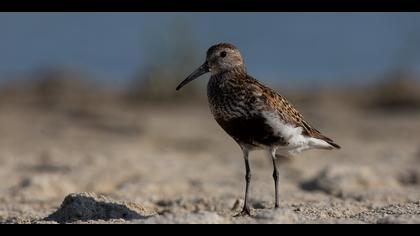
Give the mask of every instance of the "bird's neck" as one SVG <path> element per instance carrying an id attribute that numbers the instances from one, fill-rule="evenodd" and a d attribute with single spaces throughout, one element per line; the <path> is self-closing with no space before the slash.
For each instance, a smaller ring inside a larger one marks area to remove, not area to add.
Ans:
<path id="1" fill-rule="evenodd" d="M 210 93 L 216 96 L 217 95 L 223 94 L 224 92 L 219 91 L 220 89 L 225 90 L 223 89 L 228 89 L 228 90 L 232 87 L 237 87 L 243 85 L 244 80 L 248 77 L 246 72 L 244 68 L 238 68 L 240 67 L 236 68 L 232 68 L 231 70 L 227 70 L 223 72 L 219 73 L 212 74 L 212 75 L 208 83 L 208 88 Z M 217 94 L 212 93 L 215 91 L 218 91 Z"/>
<path id="2" fill-rule="evenodd" d="M 212 74 L 212 77 L 219 78 L 233 78 L 240 77 L 246 75 L 246 70 L 244 66 L 242 64 L 241 66 L 237 66 L 230 68 L 226 70 L 218 71 L 216 73 Z"/>

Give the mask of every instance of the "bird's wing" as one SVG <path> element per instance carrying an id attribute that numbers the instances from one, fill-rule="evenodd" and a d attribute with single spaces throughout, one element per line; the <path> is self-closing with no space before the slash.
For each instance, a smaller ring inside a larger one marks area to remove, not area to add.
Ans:
<path id="1" fill-rule="evenodd" d="M 269 106 L 272 110 L 276 112 L 283 121 L 289 124 L 293 125 L 297 127 L 302 127 L 303 131 L 302 134 L 311 137 L 317 138 L 325 141 L 336 148 L 341 148 L 333 140 L 324 135 L 319 131 L 310 125 L 292 104 L 286 99 L 275 91 L 255 80 L 256 81 L 255 86 L 258 86 L 258 90 L 264 95 L 261 97 L 266 106 Z"/>

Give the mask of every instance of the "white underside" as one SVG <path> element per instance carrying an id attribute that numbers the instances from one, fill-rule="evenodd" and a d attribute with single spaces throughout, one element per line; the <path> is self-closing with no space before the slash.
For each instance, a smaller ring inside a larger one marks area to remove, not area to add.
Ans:
<path id="1" fill-rule="evenodd" d="M 269 147 L 272 148 L 276 148 L 278 154 L 282 155 L 287 156 L 300 153 L 306 150 L 313 149 L 330 149 L 334 148 L 330 144 L 323 140 L 315 138 L 302 135 L 303 127 L 296 127 L 290 124 L 285 123 L 275 112 L 263 112 L 263 116 L 265 117 L 266 121 L 279 136 L 283 137 L 288 144 L 287 146 Z"/>

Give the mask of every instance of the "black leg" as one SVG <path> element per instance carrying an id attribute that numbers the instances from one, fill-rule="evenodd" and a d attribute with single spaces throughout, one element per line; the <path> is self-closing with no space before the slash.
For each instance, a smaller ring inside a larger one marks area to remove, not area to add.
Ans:
<path id="1" fill-rule="evenodd" d="M 279 186 L 278 188 L 279 180 L 279 173 L 277 168 L 276 159 L 276 150 L 272 150 L 271 157 L 272 155 L 273 171 L 273 176 L 275 187 L 275 208 L 279 208 Z"/>
<path id="2" fill-rule="evenodd" d="M 243 209 L 242 212 L 237 216 L 242 215 L 251 215 L 251 209 L 249 206 L 249 188 L 251 180 L 251 171 L 248 158 L 249 151 L 248 150 L 244 148 L 243 150 L 245 163 L 246 172 L 245 177 L 246 185 L 245 192 L 245 196 Z"/>

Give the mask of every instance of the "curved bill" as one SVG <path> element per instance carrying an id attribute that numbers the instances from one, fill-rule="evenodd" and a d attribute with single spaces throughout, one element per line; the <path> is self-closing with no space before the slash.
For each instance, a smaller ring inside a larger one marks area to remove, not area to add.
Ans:
<path id="1" fill-rule="evenodd" d="M 187 78 L 178 85 L 176 89 L 177 91 L 179 90 L 187 84 L 192 81 L 196 79 L 200 76 L 208 72 L 209 72 L 209 70 L 208 63 L 206 62 L 202 65 L 188 76 Z"/>

